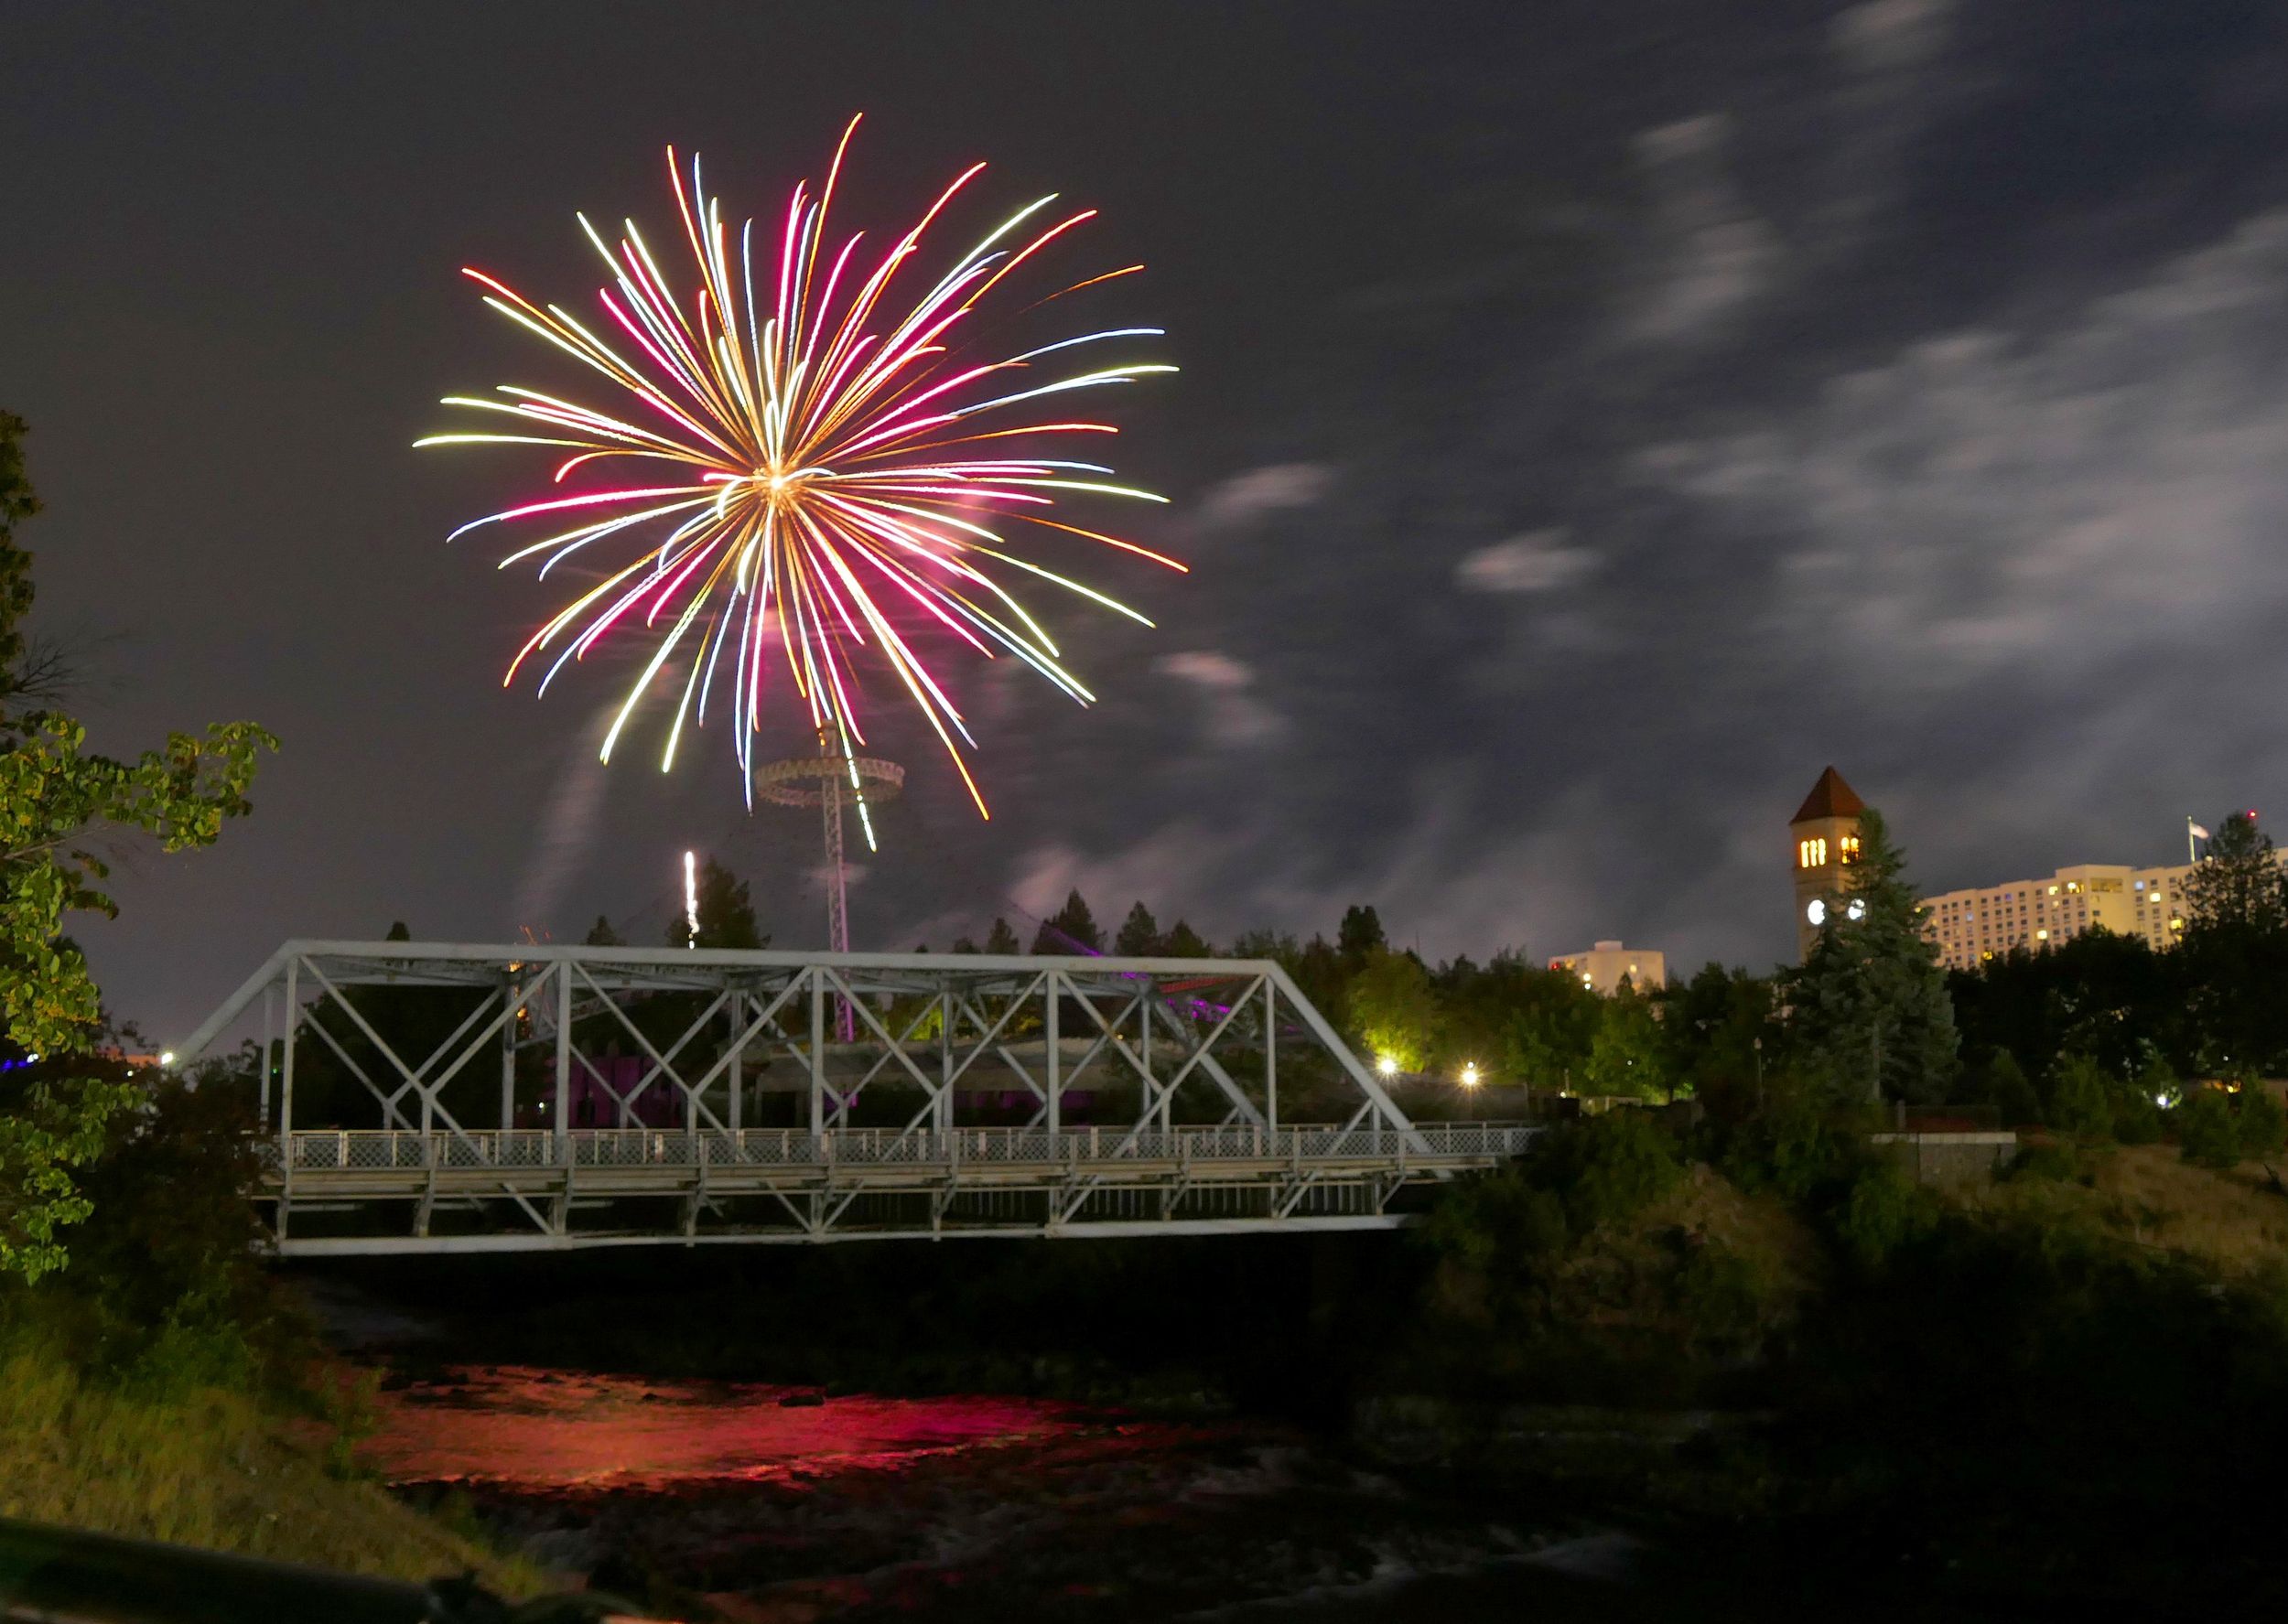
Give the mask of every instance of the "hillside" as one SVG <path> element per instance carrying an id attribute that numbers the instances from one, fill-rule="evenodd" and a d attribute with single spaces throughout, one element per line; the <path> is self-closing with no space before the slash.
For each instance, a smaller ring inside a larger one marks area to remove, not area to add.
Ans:
<path id="1" fill-rule="evenodd" d="M 332 1475 L 318 1429 L 270 1416 L 244 1396 L 210 1390 L 178 1398 L 146 1398 L 84 1382 L 59 1357 L 20 1350 L 0 1360 L 0 1515 L 413 1581 L 473 1569 L 497 1591 L 522 1596 L 538 1588 L 538 1576 L 525 1565 L 502 1561 L 392 1498 L 378 1483 Z"/>
<path id="2" fill-rule="evenodd" d="M 2263 1168 L 2252 1161 L 2223 1173 L 2187 1163 L 2173 1145 L 2087 1146 L 2074 1154 L 2072 1173 L 2066 1178 L 2018 1177 L 1961 1187 L 1949 1192 L 1967 1209 L 2008 1216 L 2073 1216 L 2095 1219 L 2128 1241 L 2175 1253 L 2234 1279 L 2288 1266 L 2288 1200 L 2271 1188 Z"/>

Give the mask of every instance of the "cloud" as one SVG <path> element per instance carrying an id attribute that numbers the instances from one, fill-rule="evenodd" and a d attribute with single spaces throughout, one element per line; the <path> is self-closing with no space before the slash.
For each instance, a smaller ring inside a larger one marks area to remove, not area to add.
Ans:
<path id="1" fill-rule="evenodd" d="M 1748 208 L 1730 171 L 1729 152 L 1734 127 L 1727 115 L 1711 113 L 1644 131 L 1635 145 L 1654 191 L 1652 281 L 1635 324 L 1639 337 L 1677 339 L 1706 327 L 1765 290 L 1778 273 L 1783 250 L 1772 226 Z"/>
<path id="2" fill-rule="evenodd" d="M 1251 694 L 1257 680 L 1255 670 L 1235 658 L 1212 651 L 1191 651 L 1162 655 L 1154 661 L 1155 670 L 1200 690 L 1206 709 L 1208 739 L 1216 746 L 1234 748 L 1266 743 L 1284 733 L 1286 723 L 1279 712 Z"/>
<path id="3" fill-rule="evenodd" d="M 1836 16 L 1829 25 L 1829 42 L 1839 56 L 1856 70 L 1867 73 L 1898 72 L 1921 67 L 1932 59 L 1948 42 L 1953 19 L 1954 0 L 1868 0 Z"/>
<path id="4" fill-rule="evenodd" d="M 1533 531 L 1470 553 L 1456 565 L 1456 583 L 1466 591 L 1495 594 L 1529 594 L 1555 591 L 1576 583 L 1593 568 L 1596 557 L 1592 549 L 1566 546 L 1570 532 L 1561 526 Z"/>
<path id="5" fill-rule="evenodd" d="M 1333 470 L 1323 465 L 1302 462 L 1267 465 L 1229 477 L 1212 488 L 1199 501 L 1196 511 L 1199 522 L 1206 528 L 1236 528 L 1269 512 L 1315 505 L 1333 485 Z"/>
<path id="6" fill-rule="evenodd" d="M 1786 538 L 1772 599 L 1775 621 L 1817 633 L 1834 659 L 1891 689 L 1957 689 L 2012 670 L 2056 680 L 2127 658 L 2160 658 L 2227 632 L 2247 632 L 2288 610 L 2288 572 L 2280 568 L 2280 536 L 2288 532 L 2288 209 L 2252 217 L 2223 241 L 2171 261 L 2131 290 L 2090 302 L 2040 334 L 1966 329 L 1916 342 L 1882 364 L 1832 378 L 1808 409 L 1783 422 L 1721 439 L 1661 447 L 1637 463 L 1649 479 Z"/>

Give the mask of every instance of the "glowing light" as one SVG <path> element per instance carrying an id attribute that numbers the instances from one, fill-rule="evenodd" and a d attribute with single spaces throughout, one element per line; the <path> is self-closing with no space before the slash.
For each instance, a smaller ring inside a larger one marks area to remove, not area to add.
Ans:
<path id="1" fill-rule="evenodd" d="M 175 1064 L 176 1057 L 173 1051 L 164 1051 L 158 1057 L 159 1064 L 163 1067 L 170 1067 Z"/>
<path id="2" fill-rule="evenodd" d="M 1466 1063 L 1462 1070 L 1460 1080 L 1463 1087 L 1473 1089 L 1478 1086 L 1480 1080 L 1479 1068 L 1473 1063 Z"/>
<path id="3" fill-rule="evenodd" d="M 1846 905 L 1846 916 L 1850 920 L 1856 921 L 1863 919 L 1866 912 L 1866 906 L 1864 900 L 1860 898 L 1853 898 Z"/>
<path id="4" fill-rule="evenodd" d="M 1395 1057 L 1386 1053 L 1379 1056 L 1377 1062 L 1377 1070 L 1384 1078 L 1394 1077 L 1399 1070 L 1398 1063 Z"/>
<path id="5" fill-rule="evenodd" d="M 698 922 L 696 865 L 696 853 L 687 850 L 684 855 L 684 876 L 687 946 L 696 948 L 699 927 Z"/>
<path id="6" fill-rule="evenodd" d="M 983 815 L 987 807 L 964 756 L 977 743 L 954 696 L 925 658 L 930 640 L 949 636 L 984 658 L 1013 655 L 1081 704 L 1093 701 L 1043 624 L 1008 585 L 1027 576 L 1149 626 L 1136 610 L 1032 555 L 1039 549 L 1111 548 L 1182 572 L 1185 565 L 1138 543 L 1048 516 L 1068 497 L 1165 500 L 1111 480 L 1106 465 L 1044 455 L 1048 441 L 1117 431 L 1020 407 L 1042 397 L 1127 384 L 1175 367 L 1126 359 L 1074 368 L 1068 353 L 1119 352 L 1161 328 L 1113 326 L 1033 348 L 983 350 L 972 331 L 980 300 L 1095 211 L 1080 210 L 1043 226 L 1044 197 L 988 230 L 922 290 L 924 233 L 985 166 L 973 165 L 945 188 L 914 226 L 861 262 L 859 234 L 830 242 L 827 220 L 854 119 L 820 187 L 796 186 L 778 230 L 733 225 L 699 175 L 668 152 L 670 180 L 687 260 L 665 272 L 631 221 L 615 245 L 578 218 L 610 274 L 594 325 L 470 268 L 486 305 L 600 375 L 618 396 L 608 410 L 515 385 L 445 403 L 512 419 L 501 430 L 440 433 L 416 444 L 550 446 L 555 483 L 599 478 L 610 458 L 633 458 L 643 475 L 502 509 L 453 532 L 561 515 L 568 525 L 510 551 L 502 565 L 535 558 L 539 574 L 599 543 L 621 548 L 510 661 L 504 686 L 534 655 L 549 655 L 539 690 L 611 633 L 654 641 L 604 739 L 605 760 L 647 695 L 674 704 L 660 765 L 672 768 L 685 722 L 728 721 L 749 801 L 767 674 L 781 666 L 809 726 L 846 758 L 865 740 L 860 653 L 926 719 Z M 1052 299 L 1142 267 L 1052 285 Z"/>

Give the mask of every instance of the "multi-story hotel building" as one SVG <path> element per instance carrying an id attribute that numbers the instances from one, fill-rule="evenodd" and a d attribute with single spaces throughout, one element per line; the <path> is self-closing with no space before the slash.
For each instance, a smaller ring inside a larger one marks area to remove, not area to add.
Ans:
<path id="1" fill-rule="evenodd" d="M 2116 865 L 2082 865 L 2058 869 L 2050 877 L 1945 893 L 1922 899 L 1925 934 L 1938 946 L 1941 964 L 1968 971 L 2017 948 L 2038 952 L 2100 927 L 2120 935 L 2139 937 L 2158 950 L 2174 946 L 2185 928 L 2183 884 L 2193 869 L 2189 865 L 2136 867 Z"/>
<path id="2" fill-rule="evenodd" d="M 1599 940 L 1591 949 L 1550 959 L 1549 969 L 1577 974 L 1584 985 L 1603 995 L 1613 995 L 1624 981 L 1637 993 L 1656 992 L 1667 985 L 1664 952 L 1627 948 L 1619 941 Z"/>

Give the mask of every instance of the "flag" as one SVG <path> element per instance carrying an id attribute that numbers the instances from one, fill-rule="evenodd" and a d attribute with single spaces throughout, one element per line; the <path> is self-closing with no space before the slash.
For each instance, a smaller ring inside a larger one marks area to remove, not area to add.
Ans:
<path id="1" fill-rule="evenodd" d="M 2188 834 L 2196 839 L 2207 840 L 2212 837 L 2208 829 L 2193 822 L 2188 816 L 2187 823 Z"/>

